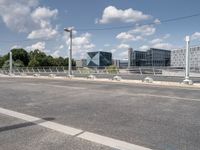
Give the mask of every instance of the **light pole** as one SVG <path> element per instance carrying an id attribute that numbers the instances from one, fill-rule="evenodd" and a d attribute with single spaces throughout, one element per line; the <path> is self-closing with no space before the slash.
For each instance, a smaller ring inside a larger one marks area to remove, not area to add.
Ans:
<path id="1" fill-rule="evenodd" d="M 187 35 L 185 39 L 186 43 L 186 47 L 185 60 L 185 78 L 183 82 L 185 84 L 193 84 L 192 79 L 191 81 L 189 77 L 190 69 L 190 37 L 188 36 Z"/>
<path id="2" fill-rule="evenodd" d="M 12 52 L 8 53 L 10 54 L 9 59 L 10 57 L 9 63 L 10 68 L 9 72 L 11 76 L 12 72 Z"/>
<path id="3" fill-rule="evenodd" d="M 71 77 L 72 75 L 72 31 L 73 33 L 72 29 L 63 28 L 65 29 L 63 30 L 70 33 L 70 46 L 69 53 L 68 66 L 68 76 Z"/>

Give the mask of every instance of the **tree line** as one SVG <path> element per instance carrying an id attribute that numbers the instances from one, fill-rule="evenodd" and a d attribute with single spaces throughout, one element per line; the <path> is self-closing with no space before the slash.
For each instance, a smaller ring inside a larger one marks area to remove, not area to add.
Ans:
<path id="1" fill-rule="evenodd" d="M 25 50 L 21 48 L 19 49 L 13 49 L 11 50 L 12 54 L 13 64 L 14 67 L 31 67 L 48 66 L 68 66 L 68 58 L 65 58 L 61 57 L 55 58 L 50 55 L 47 55 L 43 52 L 37 49 L 33 51 L 28 52 Z M 0 56 L 0 68 L 8 68 L 9 66 L 9 53 L 3 56 Z M 74 66 L 76 65 L 74 60 L 72 60 L 72 66 Z"/>

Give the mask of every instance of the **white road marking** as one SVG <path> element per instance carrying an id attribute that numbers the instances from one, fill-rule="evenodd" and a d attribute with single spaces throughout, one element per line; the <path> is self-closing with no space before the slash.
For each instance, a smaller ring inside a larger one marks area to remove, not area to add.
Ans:
<path id="1" fill-rule="evenodd" d="M 32 116 L 14 111 L 6 109 L 0 107 L 0 113 L 5 115 L 13 117 L 24 120 L 30 122 L 32 122 L 43 127 L 57 131 L 62 133 L 80 138 L 88 141 L 103 145 L 113 148 L 119 149 L 122 150 L 151 150 L 151 149 L 140 146 L 123 141 L 115 139 L 89 132 L 74 128 L 60 124 L 53 122 L 49 121 L 45 121 L 41 123 L 37 123 L 37 121 L 42 120 L 44 120 L 43 119 Z"/>
<path id="2" fill-rule="evenodd" d="M 122 141 L 107 137 L 96 134 L 89 132 L 84 132 L 84 133 L 79 135 L 78 137 L 79 137 L 83 139 L 97 143 L 108 146 L 114 148 L 122 150 L 151 150 L 148 148 L 143 147 L 136 145 L 132 144 Z"/>

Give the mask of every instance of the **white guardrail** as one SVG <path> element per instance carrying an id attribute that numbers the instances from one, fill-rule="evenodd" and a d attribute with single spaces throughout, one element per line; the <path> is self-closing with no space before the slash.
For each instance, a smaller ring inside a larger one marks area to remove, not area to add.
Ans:
<path id="1" fill-rule="evenodd" d="M 183 69 L 178 69 L 166 67 L 136 67 L 129 69 L 110 69 L 106 68 L 102 69 L 94 68 L 88 68 L 84 67 L 86 68 L 73 68 L 72 74 L 105 74 L 124 75 L 130 75 L 134 74 L 141 75 L 146 75 L 151 74 L 149 75 L 170 76 L 184 76 L 185 72 L 185 70 Z M 12 71 L 13 74 L 40 74 L 44 73 L 51 74 L 68 73 L 68 67 L 64 67 L 60 66 L 62 67 L 21 67 L 13 68 Z M 194 68 L 196 69 L 191 68 L 191 72 L 190 75 L 196 77 L 200 77 L 200 69 Z M 0 68 L 0 74 L 9 74 L 9 68 Z"/>

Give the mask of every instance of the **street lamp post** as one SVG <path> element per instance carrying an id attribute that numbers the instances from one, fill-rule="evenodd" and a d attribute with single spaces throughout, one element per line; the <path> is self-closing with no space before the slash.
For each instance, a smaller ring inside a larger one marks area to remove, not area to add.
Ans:
<path id="1" fill-rule="evenodd" d="M 185 39 L 186 41 L 186 46 L 185 61 L 185 78 L 183 82 L 183 83 L 188 84 L 193 84 L 192 79 L 191 81 L 189 77 L 190 69 L 190 37 L 188 36 L 187 35 Z"/>
<path id="2" fill-rule="evenodd" d="M 70 33 L 70 46 L 69 53 L 68 66 L 68 76 L 71 77 L 72 77 L 72 31 L 73 33 L 72 29 L 68 29 L 66 28 L 63 30 Z"/>

